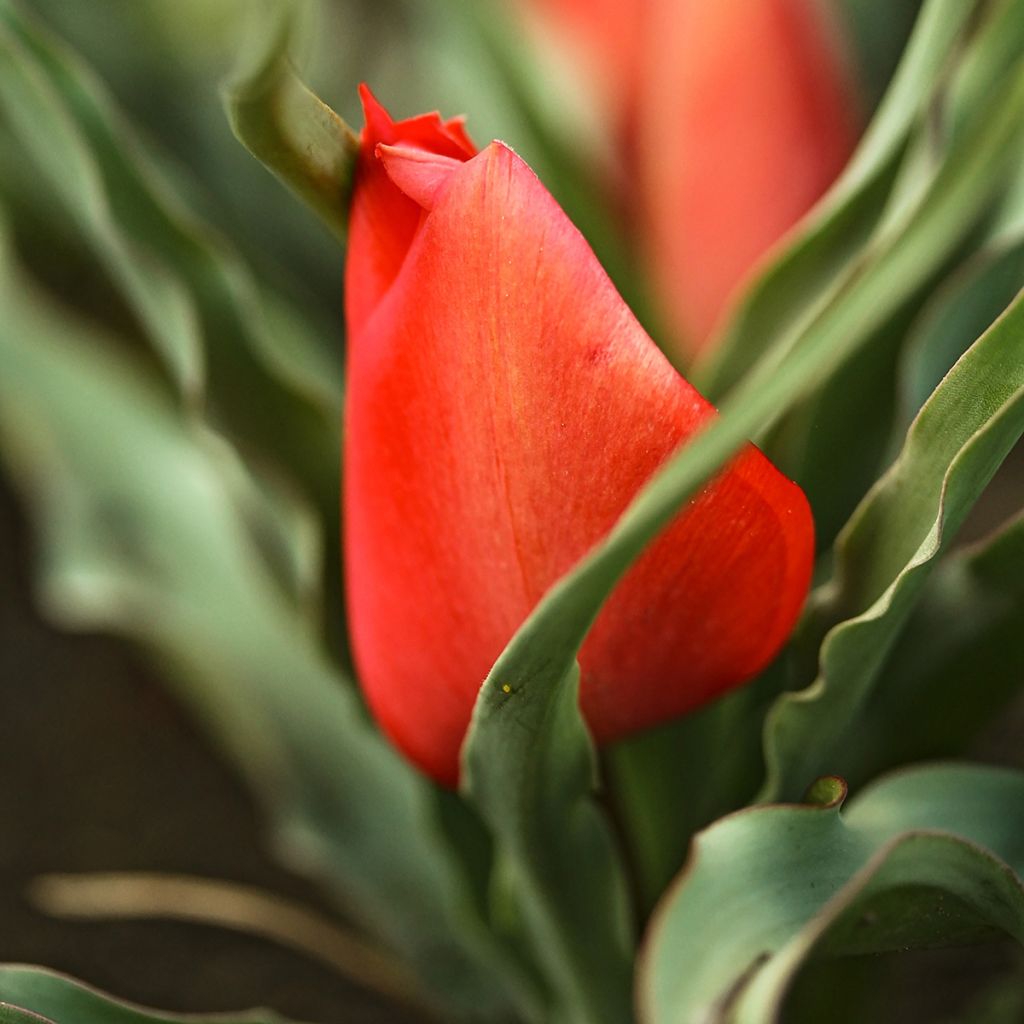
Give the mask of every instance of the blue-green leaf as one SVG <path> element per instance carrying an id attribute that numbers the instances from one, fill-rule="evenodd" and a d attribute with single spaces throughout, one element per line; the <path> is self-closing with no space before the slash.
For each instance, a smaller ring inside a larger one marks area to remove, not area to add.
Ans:
<path id="1" fill-rule="evenodd" d="M 885 665 L 884 684 L 875 688 L 859 712 L 855 726 L 838 739 L 834 750 L 834 769 L 859 780 L 883 768 L 921 758 L 958 753 L 1018 694 L 1024 674 L 1024 636 L 1020 628 L 1020 611 L 1024 603 L 1024 515 L 1019 515 L 989 538 L 947 556 L 938 564 Z"/>
<path id="2" fill-rule="evenodd" d="M 899 435 L 905 434 L 913 418 L 949 370 L 964 352 L 1008 306 L 1024 283 L 1024 232 L 1013 237 L 1007 237 L 979 252 L 952 277 L 930 300 L 903 351 L 898 376 L 900 398 Z"/>
<path id="3" fill-rule="evenodd" d="M 909 433 L 901 455 L 866 498 L 837 541 L 835 577 L 815 596 L 802 642 L 810 656 L 824 632 L 818 677 L 808 689 L 781 696 L 767 719 L 765 737 L 768 776 L 761 799 L 794 798 L 817 775 L 831 770 L 837 739 L 857 727 L 856 715 L 882 672 L 885 657 L 909 615 L 932 566 L 1003 459 L 1024 431 L 1024 294 L 961 359 L 924 406 Z"/>
<path id="4" fill-rule="evenodd" d="M 870 952 L 973 939 L 1000 928 L 1024 941 L 1024 891 L 1017 873 L 1024 867 L 1024 839 L 1013 811 L 1024 798 L 1024 774 L 996 769 L 940 764 L 891 776 L 862 793 L 841 812 L 842 784 L 823 787 L 823 801 L 807 806 L 772 806 L 737 812 L 697 835 L 687 866 L 665 898 L 652 925 L 640 969 L 640 999 L 644 1024 L 687 1024 L 706 1021 L 777 1022 L 785 994 L 797 971 L 813 955 Z"/>

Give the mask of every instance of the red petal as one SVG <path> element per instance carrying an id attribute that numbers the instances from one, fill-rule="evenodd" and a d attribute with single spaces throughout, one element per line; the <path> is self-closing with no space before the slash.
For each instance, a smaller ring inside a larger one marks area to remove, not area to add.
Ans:
<path id="1" fill-rule="evenodd" d="M 420 223 L 400 270 L 374 314 L 350 333 L 345 476 L 347 580 L 356 660 L 369 703 L 383 726 L 405 752 L 435 778 L 454 784 L 460 747 L 480 684 L 506 643 L 548 587 L 605 534 L 644 481 L 714 411 L 666 362 L 616 293 L 588 246 L 528 168 L 505 147 L 496 144 L 454 169 Z M 793 624 L 809 582 L 813 537 L 809 511 L 802 493 L 750 446 L 641 559 L 604 609 L 582 651 L 582 706 L 598 738 L 607 739 L 687 710 L 750 677 L 773 655 Z"/>
<path id="2" fill-rule="evenodd" d="M 359 253 L 359 259 L 348 259 L 346 269 L 346 315 L 351 330 L 358 330 L 371 314 L 399 271 L 420 222 L 420 205 L 401 191 L 392 181 L 376 156 L 377 145 L 403 145 L 457 160 L 469 159 L 476 151 L 464 130 L 461 119 L 445 122 L 434 112 L 395 123 L 366 86 L 361 85 L 360 92 L 366 122 L 362 135 L 356 170 L 349 224 L 349 249 Z"/>
<path id="3" fill-rule="evenodd" d="M 403 193 L 425 210 L 431 211 L 439 194 L 447 183 L 453 171 L 462 164 L 459 160 L 420 149 L 403 146 L 389 146 L 379 143 L 376 148 L 377 156 L 381 160 L 390 179 Z"/>

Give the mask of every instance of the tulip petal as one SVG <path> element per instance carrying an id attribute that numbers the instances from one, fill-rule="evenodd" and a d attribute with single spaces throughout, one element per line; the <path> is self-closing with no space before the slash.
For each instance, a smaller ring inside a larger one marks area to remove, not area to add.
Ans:
<path id="1" fill-rule="evenodd" d="M 346 550 L 354 649 L 365 693 L 382 726 L 413 760 L 444 783 L 456 782 L 459 749 L 480 684 L 502 649 L 545 591 L 609 530 L 638 489 L 675 449 L 713 416 L 715 411 L 666 361 L 625 306 L 584 240 L 526 165 L 496 142 L 465 163 L 445 164 L 445 187 L 437 189 L 438 163 L 389 153 L 394 177 L 430 199 L 394 282 L 350 342 L 346 480 Z M 750 446 L 698 496 L 629 572 L 601 613 L 581 653 L 581 705 L 595 736 L 604 741 L 683 712 L 750 677 L 775 653 L 795 620 L 809 583 L 813 538 L 809 511 L 801 491 Z"/>
<path id="2" fill-rule="evenodd" d="M 439 193 L 447 183 L 453 170 L 460 165 L 460 161 L 447 156 L 408 146 L 390 146 L 378 143 L 375 152 L 383 164 L 391 181 L 407 196 L 425 210 L 431 211 Z"/>
<path id="3" fill-rule="evenodd" d="M 360 89 L 366 123 L 362 133 L 360 153 L 356 169 L 349 227 L 349 248 L 359 256 L 346 262 L 346 314 L 350 332 L 358 331 L 392 283 L 399 270 L 418 227 L 421 213 L 419 205 L 394 185 L 376 154 L 377 146 L 398 143 L 457 160 L 466 160 L 476 152 L 464 129 L 461 119 L 444 122 L 436 112 L 395 122 L 364 84 Z"/>

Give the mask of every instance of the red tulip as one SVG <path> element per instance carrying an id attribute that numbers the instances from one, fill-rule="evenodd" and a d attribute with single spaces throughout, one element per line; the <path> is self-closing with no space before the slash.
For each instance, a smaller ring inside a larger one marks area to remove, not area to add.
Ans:
<path id="1" fill-rule="evenodd" d="M 713 409 L 666 361 L 619 297 L 584 240 L 527 166 L 500 142 L 476 153 L 460 124 L 429 115 L 395 123 L 364 90 L 365 122 L 354 189 L 346 281 L 349 336 L 344 504 L 347 583 L 355 659 L 368 702 L 383 728 L 413 761 L 446 785 L 457 780 L 459 750 L 481 682 L 512 635 L 547 589 L 603 537 L 640 487 L 670 454 L 714 415 Z M 597 741 L 607 741 L 690 710 L 754 675 L 773 657 L 794 623 L 809 584 L 814 532 L 805 497 L 750 445 L 670 525 L 615 589 L 581 650 L 581 707 Z"/>
<path id="2" fill-rule="evenodd" d="M 738 287 L 765 253 L 812 207 L 838 175 L 854 148 L 858 128 L 857 101 L 838 33 L 822 0 L 601 0 L 601 18 L 579 0 L 531 0 L 550 14 L 552 24 L 588 56 L 589 77 L 604 107 L 612 112 L 635 222 L 641 226 L 640 245 L 647 254 L 654 286 L 673 339 L 682 352 L 691 356 L 707 345 Z"/>

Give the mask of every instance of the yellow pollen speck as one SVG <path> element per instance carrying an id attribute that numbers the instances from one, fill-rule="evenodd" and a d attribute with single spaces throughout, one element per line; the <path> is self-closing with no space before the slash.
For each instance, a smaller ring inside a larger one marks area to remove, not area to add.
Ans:
<path id="1" fill-rule="evenodd" d="M 502 685 L 502 691 L 507 694 L 511 692 L 511 688 L 510 684 L 506 683 Z"/>

